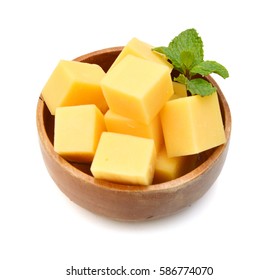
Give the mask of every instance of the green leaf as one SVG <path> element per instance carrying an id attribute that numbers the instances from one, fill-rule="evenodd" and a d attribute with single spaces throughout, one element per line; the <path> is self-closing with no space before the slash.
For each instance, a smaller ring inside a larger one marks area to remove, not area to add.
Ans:
<path id="1" fill-rule="evenodd" d="M 170 60 L 172 64 L 175 69 L 182 73 L 184 72 L 184 68 L 182 63 L 181 62 L 180 57 L 178 57 L 174 51 L 171 48 L 167 47 L 156 47 L 158 48 L 153 48 L 152 50 L 160 53 L 164 55 Z"/>
<path id="2" fill-rule="evenodd" d="M 179 82 L 179 83 L 187 85 L 189 80 L 186 78 L 184 74 L 179 74 L 179 76 L 175 78 L 174 77 L 174 81 Z"/>
<path id="3" fill-rule="evenodd" d="M 170 42 L 169 47 L 176 54 L 178 61 L 180 58 L 182 53 L 185 52 L 190 52 L 193 54 L 194 58 L 193 65 L 199 64 L 199 63 L 203 61 L 203 43 L 201 37 L 200 37 L 195 29 L 188 29 L 184 31 L 183 31 Z"/>
<path id="4" fill-rule="evenodd" d="M 187 83 L 187 89 L 190 91 L 192 95 L 196 95 L 197 94 L 203 96 L 207 96 L 213 94 L 215 91 L 216 93 L 216 88 L 212 86 L 212 84 L 205 80 L 201 78 L 196 78 L 198 79 L 188 80 Z"/>
<path id="5" fill-rule="evenodd" d="M 229 74 L 226 68 L 222 65 L 215 61 L 211 61 L 207 60 L 202 62 L 197 65 L 195 65 L 190 71 L 190 75 L 199 74 L 203 76 L 206 76 L 212 73 L 215 73 L 219 75 L 224 78 L 228 78 L 229 76 Z"/>
<path id="6" fill-rule="evenodd" d="M 173 65 L 175 69 L 182 73 L 185 71 L 184 66 L 187 64 L 184 64 L 185 54 L 191 53 L 189 60 L 192 60 L 191 66 L 195 66 L 203 61 L 203 43 L 201 38 L 195 29 L 187 29 L 174 38 L 169 44 L 168 47 L 162 47 L 154 48 L 153 50 L 161 53 L 165 55 L 170 60 Z"/>
<path id="7" fill-rule="evenodd" d="M 195 29 L 187 29 L 174 38 L 169 44 L 168 47 L 163 47 L 153 48 L 153 50 L 166 56 L 169 61 L 173 64 L 174 69 L 182 73 L 176 78 L 174 80 L 187 86 L 187 90 L 193 95 L 197 94 L 201 96 L 205 96 L 210 95 L 216 91 L 216 89 L 211 83 L 204 79 L 200 78 L 196 78 L 195 74 L 199 74 L 202 76 L 206 76 L 214 72 L 224 78 L 230 77 L 226 68 L 222 65 L 215 61 L 204 61 L 203 43 L 201 38 Z"/>
<path id="8" fill-rule="evenodd" d="M 162 54 L 167 55 L 167 49 L 169 48 L 165 47 L 161 46 L 162 47 L 158 47 L 152 48 L 152 50 L 158 52 Z"/>
<path id="9" fill-rule="evenodd" d="M 203 78 L 198 78 L 190 80 L 183 74 L 180 74 L 178 77 L 174 78 L 174 81 L 178 82 L 187 86 L 187 90 L 193 95 L 197 95 L 204 96 L 211 95 L 212 93 L 216 92 L 217 88 L 213 87 L 211 83 L 206 80 L 202 79 Z"/>
<path id="10" fill-rule="evenodd" d="M 181 60 L 182 64 L 186 67 L 184 68 L 190 70 L 194 61 L 194 54 L 190 51 L 183 51 L 180 56 L 181 58 Z"/>

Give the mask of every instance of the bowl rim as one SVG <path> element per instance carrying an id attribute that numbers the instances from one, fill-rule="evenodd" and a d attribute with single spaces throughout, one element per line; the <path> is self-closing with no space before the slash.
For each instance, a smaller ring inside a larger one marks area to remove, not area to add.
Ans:
<path id="1" fill-rule="evenodd" d="M 123 192 L 143 192 L 172 191 L 176 191 L 185 185 L 189 186 L 191 182 L 193 182 L 199 178 L 203 173 L 205 173 L 211 169 L 215 162 L 219 160 L 220 156 L 226 149 L 230 142 L 231 126 L 232 122 L 230 109 L 226 99 L 222 91 L 216 81 L 210 76 L 205 77 L 217 88 L 217 92 L 224 114 L 223 123 L 227 140 L 226 143 L 214 148 L 214 150 L 208 159 L 207 159 L 193 170 L 173 180 L 147 186 L 131 185 L 126 185 L 98 179 L 94 178 L 93 176 L 81 171 L 63 158 L 54 151 L 54 148 L 47 134 L 44 122 L 44 110 L 48 109 L 43 99 L 42 94 L 40 94 L 37 106 L 36 118 L 38 134 L 39 134 L 40 145 L 43 145 L 49 156 L 61 166 L 66 173 L 67 171 L 70 175 L 83 181 L 87 184 L 93 184 L 95 187 L 104 188 L 111 190 Z M 78 57 L 72 60 L 83 61 L 95 55 L 106 53 L 120 52 L 123 47 L 113 47 L 95 51 Z"/>

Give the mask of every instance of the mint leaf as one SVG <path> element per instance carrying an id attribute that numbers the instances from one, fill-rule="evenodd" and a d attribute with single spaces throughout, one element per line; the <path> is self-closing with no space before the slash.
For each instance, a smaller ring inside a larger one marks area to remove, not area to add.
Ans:
<path id="1" fill-rule="evenodd" d="M 175 69 L 182 73 L 185 71 L 184 67 L 180 59 L 180 56 L 174 51 L 170 48 L 168 47 L 158 47 L 151 50 L 153 50 L 162 54 L 163 54 L 170 60 L 172 64 Z"/>
<path id="2" fill-rule="evenodd" d="M 191 58 L 188 59 L 192 61 L 192 66 L 196 65 L 203 61 L 203 43 L 201 38 L 195 29 L 187 29 L 174 38 L 169 44 L 168 47 L 162 47 L 154 48 L 153 50 L 161 53 L 165 55 L 170 60 L 173 65 L 175 69 L 184 74 L 185 70 L 185 65 L 183 62 L 185 58 L 184 55 L 190 53 Z"/>
<path id="3" fill-rule="evenodd" d="M 194 61 L 194 54 L 190 51 L 183 51 L 180 56 L 182 64 L 186 67 L 184 68 L 190 70 Z"/>
<path id="4" fill-rule="evenodd" d="M 188 80 L 187 85 L 187 89 L 190 91 L 192 95 L 196 95 L 197 94 L 203 96 L 207 96 L 213 94 L 215 91 L 216 93 L 216 88 L 212 86 L 213 85 L 209 82 L 201 78 L 197 78 L 197 79 Z"/>
<path id="5" fill-rule="evenodd" d="M 201 76 L 206 76 L 212 73 L 215 73 L 219 75 L 224 78 L 228 78 L 229 76 L 229 74 L 226 68 L 222 65 L 215 61 L 211 61 L 207 60 L 200 63 L 199 64 L 194 66 L 190 71 L 191 75 L 198 74 L 203 75 Z"/>
<path id="6" fill-rule="evenodd" d="M 174 78 L 174 81 L 181 83 L 186 85 L 188 91 L 193 95 L 198 95 L 196 94 L 203 96 L 211 95 L 212 93 L 216 92 L 217 88 L 213 87 L 211 83 L 201 78 L 197 78 L 190 80 L 182 74 L 181 74 L 176 78 Z"/>
<path id="7" fill-rule="evenodd" d="M 152 48 L 152 50 L 162 54 L 166 55 L 168 59 L 168 55 L 171 55 L 167 47 L 165 47 L 161 46 L 161 47 Z"/>
<path id="8" fill-rule="evenodd" d="M 151 49 L 166 56 L 168 60 L 172 63 L 174 69 L 181 73 L 177 78 L 173 80 L 186 85 L 189 92 L 193 95 L 197 94 L 202 96 L 206 96 L 211 94 L 215 92 L 216 88 L 212 84 L 206 80 L 202 78 L 198 78 L 197 74 L 202 76 L 206 76 L 214 72 L 224 78 L 230 77 L 226 68 L 222 65 L 215 61 L 209 61 L 211 60 L 204 61 L 203 43 L 201 38 L 198 34 L 196 30 L 192 28 L 193 29 L 188 29 L 182 32 L 177 36 L 169 43 L 168 47 L 159 47 Z"/>
<path id="9" fill-rule="evenodd" d="M 188 79 L 188 78 L 184 76 L 186 75 L 180 74 L 179 74 L 179 76 L 175 78 L 174 77 L 174 81 L 179 82 L 179 83 L 187 85 L 189 80 Z"/>
<path id="10" fill-rule="evenodd" d="M 175 52 L 178 57 L 177 59 L 180 60 L 181 54 L 184 52 L 188 52 L 192 53 L 194 58 L 193 62 L 193 66 L 194 65 L 198 64 L 203 61 L 203 43 L 201 37 L 200 37 L 195 29 L 188 29 L 184 31 L 183 31 L 170 42 L 169 47 L 171 50 Z"/>

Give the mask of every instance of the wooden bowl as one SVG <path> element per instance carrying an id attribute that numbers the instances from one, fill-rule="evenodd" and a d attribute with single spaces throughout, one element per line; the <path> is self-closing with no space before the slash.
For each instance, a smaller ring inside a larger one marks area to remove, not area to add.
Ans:
<path id="1" fill-rule="evenodd" d="M 168 182 L 146 186 L 133 186 L 118 184 L 96 179 L 92 176 L 89 170 L 90 166 L 85 164 L 72 164 L 65 160 L 54 151 L 53 145 L 54 118 L 50 113 L 42 97 L 39 98 L 37 108 L 37 126 L 41 151 L 44 161 L 49 173 L 62 192 L 71 200 L 82 207 L 90 211 L 116 220 L 135 221 L 155 219 L 171 215 L 189 206 L 204 195 L 216 180 L 221 171 L 225 161 L 228 150 L 231 128 L 231 116 L 228 104 L 221 90 L 212 78 L 208 78 L 218 90 L 219 100 L 227 139 L 227 143 L 218 147 L 209 150 L 198 155 L 198 160 L 193 170 L 179 178 Z M 122 47 L 114 47 L 90 53 L 77 58 L 74 60 L 83 62 L 99 64 L 106 72 L 122 49 Z"/>

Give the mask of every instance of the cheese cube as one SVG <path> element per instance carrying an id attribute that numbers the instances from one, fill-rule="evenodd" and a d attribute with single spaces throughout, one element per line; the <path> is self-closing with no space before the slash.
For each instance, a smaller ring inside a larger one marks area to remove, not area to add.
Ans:
<path id="1" fill-rule="evenodd" d="M 110 71 L 106 75 L 101 82 L 101 86 L 106 100 L 109 107 L 113 112 L 145 124 L 149 124 L 159 112 L 169 98 L 173 93 L 173 87 L 171 77 L 168 68 L 161 64 L 136 57 L 128 54 L 125 58 Z"/>
<path id="2" fill-rule="evenodd" d="M 149 138 L 154 140 L 157 151 L 159 151 L 162 146 L 164 142 L 161 124 L 159 114 L 147 125 L 134 120 L 129 118 L 124 117 L 109 110 L 108 110 L 104 116 L 105 123 L 106 125 L 107 131 L 137 136 L 140 137 Z"/>
<path id="3" fill-rule="evenodd" d="M 172 64 L 168 62 L 166 57 L 157 53 L 151 50 L 154 47 L 136 38 L 132 38 L 123 49 L 110 68 L 109 71 L 116 65 L 125 57 L 130 54 L 144 59 L 159 63 L 164 65 L 168 67 L 170 72 L 173 68 Z"/>
<path id="4" fill-rule="evenodd" d="M 183 97 L 186 97 L 187 95 L 187 89 L 185 84 L 182 84 L 177 82 L 173 82 L 173 87 L 174 93 L 171 97 L 170 99 L 172 100 L 175 99 Z"/>
<path id="5" fill-rule="evenodd" d="M 99 65 L 72 61 L 61 60 L 56 67 L 49 78 L 42 91 L 42 95 L 45 102 L 52 115 L 54 115 L 57 107 L 87 104 L 95 104 L 104 113 L 108 108 L 100 86 L 100 80 L 104 77 L 105 73 Z"/>
<path id="6" fill-rule="evenodd" d="M 198 95 L 186 97 L 168 101 L 162 110 L 160 114 L 164 137 L 167 153 L 169 157 L 181 156 L 186 155 L 195 154 L 222 144 L 226 142 L 226 139 L 218 99 L 217 93 L 213 93 L 212 95 L 204 97 Z"/>
<path id="7" fill-rule="evenodd" d="M 168 157 L 167 152 L 165 147 L 164 147 L 158 152 L 155 167 L 155 172 L 154 176 L 153 183 L 154 184 L 170 181 L 175 179 L 193 170 L 197 161 L 197 155 L 184 156 L 174 157 Z"/>
<path id="8" fill-rule="evenodd" d="M 156 157 L 156 151 L 153 139 L 149 139 L 128 135 L 110 132 L 104 132 L 101 137 L 99 143 L 94 159 L 91 166 L 91 172 L 95 178 L 102 179 L 124 184 L 139 185 L 148 185 L 152 183 L 154 172 L 154 168 Z"/>
<path id="9" fill-rule="evenodd" d="M 101 112 L 94 104 L 89 105 L 70 106 L 62 107 L 58 107 L 56 110 L 54 132 L 54 150 L 64 158 L 70 161 L 91 163 L 95 153 L 101 133 L 105 130 L 105 126 L 103 114 Z"/>

